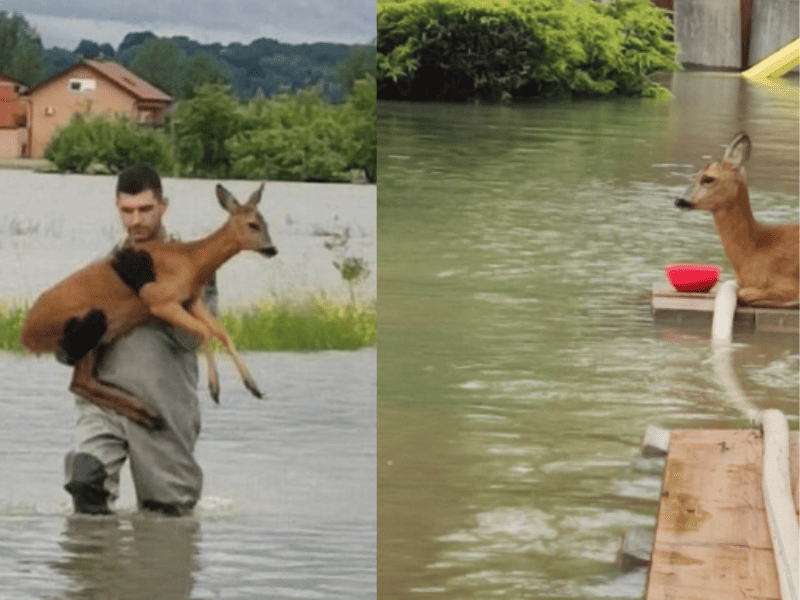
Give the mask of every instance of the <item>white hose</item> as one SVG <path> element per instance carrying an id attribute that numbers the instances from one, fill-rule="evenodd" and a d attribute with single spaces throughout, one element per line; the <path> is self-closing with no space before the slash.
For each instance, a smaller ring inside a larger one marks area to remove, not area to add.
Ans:
<path id="1" fill-rule="evenodd" d="M 762 482 L 765 506 L 779 579 L 782 600 L 798 600 L 798 580 L 800 568 L 800 541 L 798 537 L 798 525 L 792 499 L 789 463 L 789 435 L 787 422 L 782 412 L 772 409 L 760 412 L 758 420 L 763 430 L 763 463 Z"/>
<path id="2" fill-rule="evenodd" d="M 722 283 L 714 299 L 714 310 L 712 324 L 712 342 L 716 345 L 720 343 L 725 343 L 730 344 L 732 337 L 733 322 L 737 304 L 737 295 L 739 287 L 735 280 L 730 280 Z"/>
<path id="3" fill-rule="evenodd" d="M 800 568 L 800 542 L 798 534 L 798 524 L 792 498 L 789 459 L 788 426 L 782 413 L 774 409 L 759 411 L 748 401 L 734 372 L 731 356 L 731 345 L 733 324 L 737 301 L 738 286 L 735 281 L 728 281 L 722 284 L 715 297 L 712 327 L 713 365 L 718 380 L 735 406 L 744 414 L 753 425 L 763 430 L 763 455 L 762 484 L 765 506 L 779 579 L 782 600 L 798 600 L 798 572 Z"/>

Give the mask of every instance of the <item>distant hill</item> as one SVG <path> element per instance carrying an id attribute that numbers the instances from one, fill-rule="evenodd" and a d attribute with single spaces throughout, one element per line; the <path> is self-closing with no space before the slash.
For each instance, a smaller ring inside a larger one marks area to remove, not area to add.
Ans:
<path id="1" fill-rule="evenodd" d="M 294 91 L 315 86 L 330 100 L 338 100 L 343 95 L 335 67 L 341 61 L 355 48 L 368 48 L 374 51 L 374 47 L 331 43 L 293 44 L 282 43 L 272 39 L 262 38 L 255 40 L 249 44 L 233 43 L 226 46 L 218 43 L 202 44 L 185 36 L 177 36 L 170 38 L 189 57 L 200 52 L 205 52 L 229 67 L 234 91 L 245 100 L 261 92 L 266 97 L 285 91 Z M 50 75 L 60 72 L 83 58 L 102 55 L 127 65 L 132 61 L 139 46 L 147 40 L 156 36 L 150 31 L 127 34 L 116 51 L 110 44 L 83 40 L 73 52 L 57 47 L 44 50 L 50 66 Z"/>

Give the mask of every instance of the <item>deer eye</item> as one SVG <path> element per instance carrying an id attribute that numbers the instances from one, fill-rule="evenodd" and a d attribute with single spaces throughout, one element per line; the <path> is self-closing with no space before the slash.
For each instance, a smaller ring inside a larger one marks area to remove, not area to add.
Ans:
<path id="1" fill-rule="evenodd" d="M 701 178 L 700 184 L 709 184 L 713 183 L 716 179 L 713 177 L 706 175 Z"/>
<path id="2" fill-rule="evenodd" d="M 260 230 L 260 226 L 256 223 L 248 223 L 249 228 L 255 231 L 259 231 Z"/>

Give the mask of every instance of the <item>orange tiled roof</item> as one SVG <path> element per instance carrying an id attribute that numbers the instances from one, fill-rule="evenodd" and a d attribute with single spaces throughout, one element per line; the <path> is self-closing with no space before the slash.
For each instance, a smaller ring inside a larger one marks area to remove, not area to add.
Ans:
<path id="1" fill-rule="evenodd" d="M 85 59 L 81 63 L 99 72 L 125 89 L 140 100 L 147 100 L 161 102 L 171 102 L 172 98 L 168 95 L 131 72 L 118 63 Z"/>
<path id="2" fill-rule="evenodd" d="M 45 86 L 54 80 L 63 76 L 80 65 L 88 67 L 116 84 L 141 101 L 150 101 L 164 103 L 172 103 L 171 97 L 131 72 L 121 65 L 115 62 L 84 59 L 27 91 L 28 95 Z"/>

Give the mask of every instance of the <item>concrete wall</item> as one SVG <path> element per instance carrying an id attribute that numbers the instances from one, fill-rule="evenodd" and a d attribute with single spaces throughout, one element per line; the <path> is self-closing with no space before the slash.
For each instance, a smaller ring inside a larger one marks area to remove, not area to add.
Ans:
<path id="1" fill-rule="evenodd" d="M 686 64 L 717 68 L 740 69 L 742 52 L 740 6 L 740 0 L 674 0 L 675 38 L 681 49 L 677 61 Z"/>
<path id="2" fill-rule="evenodd" d="M 800 36 L 800 0 L 753 0 L 753 7 L 748 62 L 747 67 L 754 65 L 762 59 L 796 39 Z"/>

